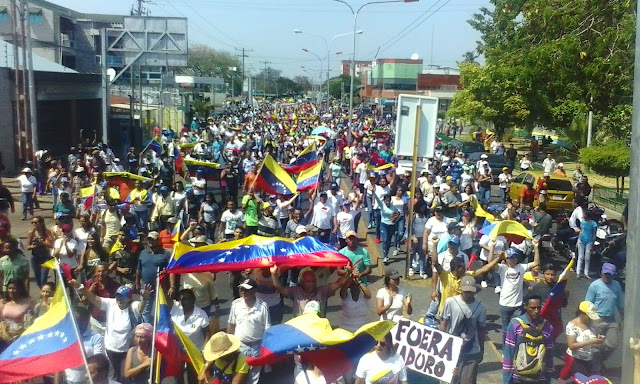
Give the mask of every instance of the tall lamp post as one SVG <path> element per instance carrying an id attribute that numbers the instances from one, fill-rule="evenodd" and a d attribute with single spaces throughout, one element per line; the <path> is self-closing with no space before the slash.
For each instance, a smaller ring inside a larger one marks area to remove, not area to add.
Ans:
<path id="1" fill-rule="evenodd" d="M 327 85 L 327 102 L 326 107 L 328 112 L 330 104 L 330 99 L 329 92 L 330 88 L 329 84 L 329 80 L 331 48 L 333 42 L 336 38 L 341 37 L 348 36 L 353 34 L 355 40 L 355 35 L 359 35 L 363 33 L 363 30 L 358 30 L 354 32 L 345 33 L 336 35 L 331 38 L 328 43 L 326 38 L 320 35 L 311 34 L 298 29 L 294 29 L 294 33 L 299 34 L 304 34 L 322 39 L 324 43 L 327 50 L 327 71 L 326 75 Z"/>
<path id="2" fill-rule="evenodd" d="M 353 112 L 353 102 L 354 86 L 355 68 L 356 44 L 357 20 L 359 13 L 363 8 L 369 5 L 375 4 L 398 3 L 405 3 L 416 2 L 420 0 L 388 0 L 368 2 L 362 5 L 356 10 L 344 0 L 332 0 L 341 3 L 347 6 L 351 12 L 353 16 L 353 54 L 350 69 L 350 81 L 349 124 L 348 135 L 349 143 L 351 140 L 351 136 Z"/>

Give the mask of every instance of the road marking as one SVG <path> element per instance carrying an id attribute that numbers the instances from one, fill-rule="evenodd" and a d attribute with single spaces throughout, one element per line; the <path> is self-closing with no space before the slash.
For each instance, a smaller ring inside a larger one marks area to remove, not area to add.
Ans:
<path id="1" fill-rule="evenodd" d="M 487 341 L 499 361 L 502 361 L 502 355 L 497 348 L 492 340 L 489 340 Z"/>

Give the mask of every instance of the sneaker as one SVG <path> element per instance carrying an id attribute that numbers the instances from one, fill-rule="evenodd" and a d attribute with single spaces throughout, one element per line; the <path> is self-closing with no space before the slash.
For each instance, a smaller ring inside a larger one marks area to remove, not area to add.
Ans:
<path id="1" fill-rule="evenodd" d="M 428 275 L 422 272 L 420 272 L 420 275 L 422 279 L 428 279 L 429 277 Z"/>
<path id="2" fill-rule="evenodd" d="M 24 221 L 25 220 L 27 220 L 27 216 L 24 216 L 20 219 Z"/>
<path id="3" fill-rule="evenodd" d="M 497 287 L 495 287 L 494 291 L 497 295 L 498 294 L 501 292 L 501 287 L 499 286 Z"/>
<path id="4" fill-rule="evenodd" d="M 378 236 L 375 241 L 377 243 L 375 244 L 380 244 L 381 242 L 380 238 Z"/>
<path id="5" fill-rule="evenodd" d="M 372 229 L 373 227 L 373 223 L 369 223 L 367 227 L 367 229 Z"/>
<path id="6" fill-rule="evenodd" d="M 585 273 L 585 278 L 588 280 L 593 280 L 593 279 L 590 275 L 586 274 Z"/>
<path id="7" fill-rule="evenodd" d="M 577 280 L 581 279 L 582 276 L 579 274 L 577 274 L 576 277 Z"/>
<path id="8" fill-rule="evenodd" d="M 385 265 L 389 263 L 389 259 L 388 257 L 384 257 L 383 262 Z"/>
<path id="9" fill-rule="evenodd" d="M 487 288 L 487 286 L 488 286 L 486 281 L 482 281 L 481 283 L 481 287 L 483 288 Z"/>
<path id="10" fill-rule="evenodd" d="M 399 253 L 397 249 L 395 250 L 394 250 L 392 254 L 394 257 L 399 255 L 397 254 Z"/>
<path id="11" fill-rule="evenodd" d="M 408 276 L 414 276 L 414 270 L 413 268 L 409 268 L 408 272 Z"/>

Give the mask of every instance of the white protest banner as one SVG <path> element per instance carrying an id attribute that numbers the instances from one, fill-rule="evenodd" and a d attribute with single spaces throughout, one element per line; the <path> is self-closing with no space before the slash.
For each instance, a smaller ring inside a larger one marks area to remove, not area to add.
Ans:
<path id="1" fill-rule="evenodd" d="M 401 319 L 392 330 L 393 340 L 397 352 L 404 358 L 407 368 L 445 382 L 450 383 L 452 379 L 454 369 L 457 365 L 463 340 L 459 337 L 450 335 L 433 328 L 427 327 L 419 323 L 406 319 Z"/>

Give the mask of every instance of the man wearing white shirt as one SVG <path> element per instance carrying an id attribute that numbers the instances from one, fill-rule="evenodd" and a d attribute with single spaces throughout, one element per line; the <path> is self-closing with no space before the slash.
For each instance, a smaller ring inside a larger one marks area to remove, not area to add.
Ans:
<path id="1" fill-rule="evenodd" d="M 332 183 L 329 191 L 327 191 L 328 201 L 331 206 L 335 212 L 339 212 L 341 209 L 343 201 L 344 203 L 345 197 L 343 191 L 339 187 L 337 183 Z"/>
<path id="2" fill-rule="evenodd" d="M 491 249 L 491 239 L 488 235 L 484 235 L 480 238 L 479 245 L 481 248 L 480 258 L 484 264 L 488 264 L 489 261 L 494 257 L 498 257 L 498 256 L 504 249 L 507 242 L 506 238 L 503 236 L 497 236 L 495 244 L 493 248 L 493 257 L 488 257 Z M 481 285 L 484 288 L 488 287 L 487 280 L 493 280 L 495 287 L 495 292 L 499 293 L 501 289 L 500 286 L 500 280 L 498 275 L 490 272 L 484 276 Z"/>
<path id="3" fill-rule="evenodd" d="M 331 205 L 328 204 L 328 194 L 323 190 L 319 195 L 319 200 L 314 203 L 314 199 L 310 199 L 311 203 L 309 210 L 305 216 L 307 217 L 313 213 L 310 224 L 317 229 L 317 236 L 320 241 L 329 245 L 331 233 L 333 228 L 333 233 L 336 233 L 338 227 L 336 219 L 336 214 Z"/>
<path id="4" fill-rule="evenodd" d="M 552 153 L 548 152 L 546 157 L 542 163 L 543 168 L 545 173 L 550 173 L 550 174 L 554 172 L 557 166 L 556 160 L 552 158 Z"/>
<path id="5" fill-rule="evenodd" d="M 240 347 L 240 351 L 247 356 L 256 357 L 260 355 L 260 349 L 264 333 L 270 326 L 270 320 L 268 306 L 265 302 L 255 296 L 257 284 L 253 279 L 247 279 L 238 286 L 241 297 L 233 301 L 231 305 L 227 327 L 227 333 L 232 334 L 239 338 L 241 343 Z M 251 367 L 249 373 L 247 382 L 251 384 L 258 384 L 261 367 Z"/>

